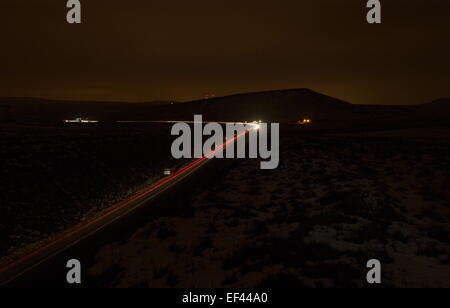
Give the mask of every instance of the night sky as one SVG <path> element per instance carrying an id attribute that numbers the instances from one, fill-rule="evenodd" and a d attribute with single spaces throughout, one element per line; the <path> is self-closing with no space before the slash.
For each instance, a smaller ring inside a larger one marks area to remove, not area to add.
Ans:
<path id="1" fill-rule="evenodd" d="M 252 91 L 305 87 L 355 103 L 380 104 L 417 104 L 450 95 L 450 0 L 383 0 L 383 25 L 370 25 L 366 23 L 366 0 L 312 0 L 308 1 L 262 0 L 82 0 L 83 25 L 69 25 L 66 21 L 66 0 L 0 0 L 0 96 L 18 96 L 90 100 L 148 101 L 153 100 L 189 100 L 203 97 L 207 94 L 223 95 Z"/>

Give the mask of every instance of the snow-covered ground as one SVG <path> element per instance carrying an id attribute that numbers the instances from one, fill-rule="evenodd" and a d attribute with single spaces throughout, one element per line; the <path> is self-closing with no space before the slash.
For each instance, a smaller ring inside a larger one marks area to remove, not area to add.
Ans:
<path id="1" fill-rule="evenodd" d="M 196 196 L 192 202 L 187 200 L 185 205 L 194 208 L 193 217 L 163 217 L 153 220 L 127 240 L 105 246 L 97 253 L 96 262 L 88 271 L 91 277 L 110 286 L 179 287 L 366 287 L 366 264 L 369 259 L 378 259 L 382 262 L 383 287 L 450 287 L 450 197 L 448 188 L 450 181 L 450 139 L 415 139 L 391 137 L 366 137 L 332 136 L 308 137 L 289 134 L 282 138 L 281 165 L 277 170 L 267 171 L 259 170 L 259 161 L 244 160 L 234 167 L 211 188 Z"/>

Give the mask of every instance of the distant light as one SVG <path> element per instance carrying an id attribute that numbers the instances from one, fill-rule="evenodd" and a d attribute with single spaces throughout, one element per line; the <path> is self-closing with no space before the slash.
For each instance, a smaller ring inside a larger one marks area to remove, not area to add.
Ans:
<path id="1" fill-rule="evenodd" d="M 302 119 L 304 120 L 300 120 L 296 123 L 300 125 L 305 125 L 313 123 L 312 122 L 312 120 L 307 118 Z"/>
<path id="2" fill-rule="evenodd" d="M 67 123 L 98 123 L 98 121 L 84 119 L 80 118 L 76 118 L 75 120 L 65 120 L 62 122 Z"/>

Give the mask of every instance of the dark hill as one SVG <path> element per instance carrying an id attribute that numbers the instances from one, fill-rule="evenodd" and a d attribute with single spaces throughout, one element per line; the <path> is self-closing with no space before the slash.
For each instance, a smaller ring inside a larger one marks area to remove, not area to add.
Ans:
<path id="1" fill-rule="evenodd" d="M 429 103 L 426 103 L 418 106 L 418 108 L 424 111 L 433 112 L 443 113 L 446 114 L 450 114 L 450 98 L 441 98 L 436 100 Z"/>
<path id="2" fill-rule="evenodd" d="M 207 121 L 246 121 L 261 120 L 269 122 L 294 123 L 306 117 L 313 118 L 314 128 L 385 128 L 426 125 L 431 120 L 423 118 L 419 112 L 410 106 L 388 106 L 356 105 L 306 89 L 293 89 L 287 90 L 269 91 L 234 95 L 218 98 L 181 103 L 176 105 L 169 105 L 159 106 L 151 116 L 158 116 L 165 119 L 192 119 L 194 114 L 202 114 Z"/>
<path id="3" fill-rule="evenodd" d="M 293 122 L 306 117 L 311 117 L 318 120 L 327 119 L 332 115 L 341 116 L 348 116 L 354 108 L 352 104 L 305 89 L 297 89 L 295 90 L 288 90 L 253 93 L 236 95 L 187 103 L 193 110 L 209 119 L 220 119 L 241 121 L 244 120 L 258 120 L 284 122 Z"/>
<path id="4" fill-rule="evenodd" d="M 449 99 L 441 99 L 430 103 L 414 106 L 390 106 L 356 105 L 306 89 L 293 89 L 287 90 L 269 91 L 234 95 L 218 98 L 194 101 L 183 103 L 155 102 L 145 103 L 56 101 L 43 99 L 11 98 L 0 99 L 0 119 L 16 122 L 57 122 L 62 120 L 83 117 L 108 122 L 120 120 L 192 120 L 194 114 L 202 114 L 207 121 L 246 121 L 261 120 L 270 122 L 293 123 L 305 117 L 312 117 L 315 128 L 347 128 L 352 127 L 385 128 L 419 126 L 434 124 L 447 123 L 450 119 L 450 106 Z"/>
<path id="5" fill-rule="evenodd" d="M 318 120 L 324 120 L 338 116 L 343 118 L 350 119 L 355 108 L 352 104 L 305 89 L 296 89 L 242 94 L 212 99 L 173 104 L 161 102 L 157 103 L 86 102 L 66 101 L 57 101 L 41 99 L 15 98 L 0 99 L 0 105 L 8 106 L 10 119 L 16 121 L 57 121 L 79 117 L 86 117 L 103 121 L 114 120 L 187 120 L 192 119 L 194 114 L 202 114 L 206 120 L 223 121 L 250 121 L 260 119 L 266 121 L 293 122 L 306 117 L 311 117 Z"/>

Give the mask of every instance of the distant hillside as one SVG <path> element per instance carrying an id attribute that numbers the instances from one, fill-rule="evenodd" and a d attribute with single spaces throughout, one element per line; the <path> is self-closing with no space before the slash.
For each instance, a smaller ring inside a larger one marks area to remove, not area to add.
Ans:
<path id="1" fill-rule="evenodd" d="M 288 90 L 272 91 L 235 95 L 219 98 L 191 102 L 186 104 L 186 107 L 193 110 L 209 119 L 242 120 L 257 120 L 285 122 L 294 122 L 305 117 L 311 117 L 317 119 L 328 119 L 332 114 L 338 116 L 345 116 L 352 112 L 354 106 L 349 103 L 305 89 Z"/>
<path id="2" fill-rule="evenodd" d="M 140 103 L 55 101 L 42 99 L 12 98 L 0 99 L 0 119 L 17 122 L 56 122 L 66 119 L 81 117 L 107 122 L 121 120 L 192 120 L 194 114 L 202 114 L 207 121 L 247 121 L 260 120 L 270 122 L 293 123 L 306 117 L 313 118 L 313 128 L 386 127 L 384 128 L 418 126 L 433 124 L 446 123 L 450 121 L 450 106 L 449 99 L 442 99 L 429 103 L 416 106 L 390 106 L 356 105 L 306 89 L 293 89 L 287 90 L 269 91 L 234 95 L 218 98 L 200 100 L 182 103 L 158 102 Z"/>
<path id="3" fill-rule="evenodd" d="M 291 90 L 284 90 L 260 92 L 234 95 L 218 98 L 206 99 L 171 105 L 158 106 L 153 109 L 153 113 L 146 115 L 151 118 L 158 117 L 161 119 L 180 119 L 184 120 L 188 119 L 192 119 L 194 114 L 199 114 L 203 115 L 204 119 L 210 121 L 247 121 L 260 120 L 268 122 L 279 122 L 288 123 L 295 122 L 306 117 L 312 118 L 316 121 L 324 121 L 340 119 L 340 121 L 353 119 L 356 111 L 355 105 L 324 95 L 317 93 L 307 89 L 293 89 Z"/>
<path id="4" fill-rule="evenodd" d="M 103 121 L 113 121 L 131 118 L 137 115 L 143 115 L 152 113 L 153 108 L 170 103 L 166 102 L 133 103 L 119 102 L 104 102 L 72 101 L 61 101 L 33 98 L 0 98 L 0 119 L 3 112 L 3 119 L 12 122 L 58 122 L 67 119 L 73 119 L 79 117 L 83 117 Z"/>
<path id="5" fill-rule="evenodd" d="M 418 108 L 424 111 L 435 112 L 447 114 L 450 114 L 450 98 L 441 98 L 428 103 L 426 103 L 418 106 Z"/>
<path id="6" fill-rule="evenodd" d="M 428 103 L 418 105 L 409 107 L 423 120 L 434 122 L 440 124 L 450 127 L 450 98 L 441 98 Z"/>
<path id="7" fill-rule="evenodd" d="M 183 119 L 192 119 L 193 114 L 202 114 L 206 120 L 215 121 L 244 121 L 261 120 L 269 122 L 294 123 L 306 117 L 313 118 L 313 128 L 371 128 L 376 127 L 386 128 L 420 126 L 427 125 L 437 119 L 436 115 L 429 113 L 425 116 L 418 110 L 412 106 L 356 105 L 306 89 L 293 89 L 287 90 L 272 91 L 232 95 L 225 97 L 188 102 L 172 106 L 168 105 L 160 106 L 154 114 L 164 118 Z M 443 121 L 444 117 L 439 120 Z"/>

